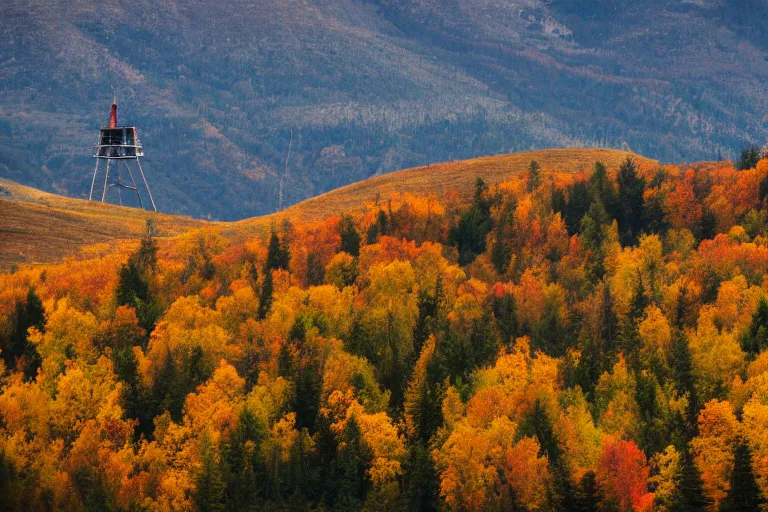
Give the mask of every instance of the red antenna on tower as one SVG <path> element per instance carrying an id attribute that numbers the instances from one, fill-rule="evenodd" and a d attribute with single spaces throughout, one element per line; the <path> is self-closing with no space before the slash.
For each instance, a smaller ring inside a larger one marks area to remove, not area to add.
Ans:
<path id="1" fill-rule="evenodd" d="M 109 128 L 117 128 L 117 113 L 116 94 L 112 85 L 113 100 L 110 113 Z"/>

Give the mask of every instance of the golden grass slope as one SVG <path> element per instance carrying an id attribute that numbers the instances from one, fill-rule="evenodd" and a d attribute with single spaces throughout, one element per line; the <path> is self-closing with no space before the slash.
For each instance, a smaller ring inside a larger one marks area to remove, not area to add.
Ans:
<path id="1" fill-rule="evenodd" d="M 55 262 L 67 256 L 77 255 L 80 249 L 93 244 L 108 243 L 113 246 L 123 240 L 135 239 L 143 233 L 148 218 L 153 218 L 161 234 L 165 236 L 173 236 L 208 223 L 204 221 L 181 216 L 175 216 L 54 195 L 0 179 L 0 270 L 6 270 L 15 264 Z"/>
<path id="2" fill-rule="evenodd" d="M 466 199 L 472 194 L 476 177 L 481 176 L 489 186 L 501 182 L 516 174 L 526 172 L 532 160 L 536 161 L 544 172 L 574 172 L 589 171 L 596 161 L 601 161 L 610 170 L 616 170 L 628 156 L 632 156 L 643 170 L 660 166 L 658 161 L 623 151 L 607 149 L 550 149 L 479 158 L 438 164 L 398 171 L 354 183 L 306 200 L 271 216 L 278 215 L 302 221 L 319 220 L 333 214 L 354 210 L 364 203 L 373 201 L 378 197 L 385 199 L 393 194 L 404 193 L 419 195 L 433 193 L 439 197 L 449 191 L 456 191 Z M 264 218 L 256 218 L 238 222 L 243 223 L 259 221 Z"/>
<path id="3" fill-rule="evenodd" d="M 236 239 L 261 234 L 271 225 L 286 217 L 292 221 L 305 222 L 317 221 L 342 212 L 354 212 L 378 198 L 385 199 L 399 193 L 408 193 L 416 195 L 434 194 L 439 197 L 453 190 L 466 199 L 472 194 L 476 177 L 480 176 L 490 185 L 501 182 L 516 174 L 526 172 L 531 161 L 536 160 L 544 171 L 575 172 L 587 171 L 599 160 L 614 171 L 627 156 L 633 156 L 643 169 L 659 166 L 657 161 L 622 151 L 603 149 L 555 149 L 519 153 L 437 164 L 398 171 L 352 184 L 304 201 L 275 214 L 229 223 L 211 223 L 186 217 L 163 214 L 58 196 L 0 179 L 0 271 L 8 269 L 15 264 L 56 262 L 68 256 L 76 256 L 84 250 L 107 252 L 124 241 L 137 239 L 143 232 L 147 218 L 153 218 L 162 236 L 174 236 L 203 226 L 214 226 L 225 238 Z"/>

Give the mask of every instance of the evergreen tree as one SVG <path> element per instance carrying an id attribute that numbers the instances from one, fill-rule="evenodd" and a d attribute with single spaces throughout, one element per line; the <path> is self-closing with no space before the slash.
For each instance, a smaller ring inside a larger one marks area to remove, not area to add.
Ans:
<path id="1" fill-rule="evenodd" d="M 605 273 L 603 244 L 606 238 L 604 226 L 608 223 L 608 216 L 601 202 L 597 201 L 592 203 L 588 211 L 583 217 L 581 221 L 581 236 L 585 247 L 591 254 L 587 260 L 586 265 L 587 274 L 591 282 L 596 283 L 602 279 Z"/>
<path id="2" fill-rule="evenodd" d="M 605 165 L 600 162 L 596 162 L 593 168 L 593 171 L 589 179 L 589 192 L 593 202 L 599 201 L 602 205 L 607 214 L 607 218 L 606 223 L 612 221 L 616 216 L 617 201 L 615 188 L 608 175 Z"/>
<path id="3" fill-rule="evenodd" d="M 508 346 L 520 333 L 516 310 L 516 302 L 514 296 L 510 293 L 506 293 L 498 297 L 494 296 L 492 300 L 492 309 L 495 322 L 503 344 Z"/>
<path id="4" fill-rule="evenodd" d="M 567 200 L 566 195 L 564 189 L 555 187 L 552 191 L 551 200 L 551 208 L 554 213 L 560 213 L 564 220 L 566 219 L 567 205 Z"/>
<path id="5" fill-rule="evenodd" d="M 716 235 L 717 219 L 713 212 L 707 208 L 705 208 L 703 214 L 702 219 L 696 234 L 700 240 L 711 239 Z"/>
<path id="6" fill-rule="evenodd" d="M 576 490 L 575 495 L 573 510 L 579 512 L 592 512 L 599 510 L 600 496 L 600 492 L 596 480 L 596 474 L 592 471 L 588 471 L 582 478 Z"/>
<path id="7" fill-rule="evenodd" d="M 703 493 L 702 482 L 700 475 L 694 464 L 693 457 L 689 450 L 685 449 L 682 453 L 682 466 L 680 483 L 679 484 L 680 502 L 678 510 L 682 512 L 695 511 L 705 510 L 710 504 Z"/>
<path id="8" fill-rule="evenodd" d="M 257 314 L 258 319 L 261 320 L 265 319 L 271 308 L 273 297 L 273 278 L 271 270 L 266 270 L 265 273 L 260 296 Z"/>
<path id="9" fill-rule="evenodd" d="M 202 467 L 196 479 L 196 488 L 193 496 L 196 507 L 199 512 L 222 512 L 227 510 L 226 501 L 226 486 L 222 474 L 221 466 L 216 448 L 212 441 L 207 433 L 203 433 L 200 440 L 200 458 Z"/>
<path id="10" fill-rule="evenodd" d="M 278 269 L 288 270 L 290 258 L 288 247 L 282 242 L 274 229 L 271 233 L 268 248 L 267 257 L 264 268 L 264 272 L 267 273 L 271 270 Z"/>
<path id="11" fill-rule="evenodd" d="M 613 308 L 613 303 L 609 282 L 605 279 L 602 284 L 602 290 L 596 298 L 600 302 L 599 331 L 595 336 L 587 325 L 583 326 L 579 336 L 579 345 L 581 349 L 581 355 L 578 372 L 578 381 L 585 393 L 591 394 L 601 375 L 612 368 L 616 361 L 618 352 L 617 341 L 619 330 L 619 322 Z"/>
<path id="12" fill-rule="evenodd" d="M 619 226 L 622 245 L 631 245 L 635 243 L 638 236 L 644 228 L 643 221 L 643 194 L 645 187 L 645 180 L 638 175 L 635 160 L 631 157 L 627 157 L 620 167 L 617 179 L 619 200 Z"/>
<path id="13" fill-rule="evenodd" d="M 442 279 L 438 276 L 436 283 L 434 292 L 430 293 L 426 288 L 419 291 L 418 306 L 419 313 L 413 330 L 414 357 L 417 357 L 426 341 L 438 328 L 440 308 L 442 303 L 445 299 L 442 287 Z"/>
<path id="14" fill-rule="evenodd" d="M 248 408 L 244 407 L 241 411 L 234 429 L 222 450 L 222 462 L 224 477 L 226 484 L 226 501 L 230 510 L 257 510 L 263 497 L 263 490 L 266 486 L 267 474 L 266 462 L 261 452 L 261 445 L 267 437 L 266 428 Z"/>
<path id="15" fill-rule="evenodd" d="M 526 187 L 529 194 L 534 191 L 540 186 L 541 182 L 541 172 L 539 164 L 535 161 L 531 161 L 528 170 Z"/>
<path id="16" fill-rule="evenodd" d="M 735 164 L 736 170 L 747 170 L 755 168 L 761 157 L 761 153 L 760 149 L 757 145 L 751 144 L 746 147 L 741 151 L 740 155 Z"/>
<path id="17" fill-rule="evenodd" d="M 364 441 L 356 418 L 352 416 L 347 420 L 347 424 L 343 434 L 343 441 L 334 460 L 330 466 L 331 477 L 327 491 L 333 505 L 338 510 L 361 510 L 367 492 L 370 487 L 370 482 L 367 473 L 373 458 L 371 450 Z"/>
<path id="18" fill-rule="evenodd" d="M 475 192 L 472 205 L 460 218 L 457 224 L 450 229 L 449 242 L 457 247 L 459 252 L 459 264 L 464 265 L 471 263 L 477 256 L 485 251 L 486 245 L 486 238 L 492 227 L 492 219 L 490 214 L 491 202 L 486 197 L 488 187 L 479 176 L 476 181 Z"/>
<path id="19" fill-rule="evenodd" d="M 503 231 L 503 224 L 499 223 L 496 228 L 495 233 L 494 240 L 490 256 L 491 261 L 496 270 L 499 274 L 505 274 L 509 266 L 512 253 L 512 250 L 510 246 L 504 238 Z"/>
<path id="20" fill-rule="evenodd" d="M 731 478 L 731 486 L 729 494 L 721 507 L 722 512 L 748 512 L 762 510 L 766 502 L 757 484 L 752 467 L 752 460 L 751 451 L 745 443 L 740 443 L 735 450 L 734 466 Z"/>
<path id="21" fill-rule="evenodd" d="M 428 512 L 438 510 L 439 496 L 439 479 L 430 450 L 427 444 L 422 442 L 418 442 L 409 448 L 408 457 L 404 469 L 404 475 L 403 479 L 404 485 L 403 495 L 405 510 Z"/>
<path id="22" fill-rule="evenodd" d="M 555 357 L 562 357 L 568 347 L 569 334 L 566 324 L 566 319 L 562 317 L 559 305 L 553 301 L 548 301 L 545 305 L 544 310 L 539 320 L 534 327 L 532 335 L 531 350 L 540 349 L 548 355 Z"/>
<path id="23" fill-rule="evenodd" d="M 354 257 L 358 257 L 361 243 L 361 237 L 358 232 L 354 221 L 351 216 L 346 215 L 342 215 L 340 226 L 340 239 L 341 239 L 339 251 L 347 253 Z"/>
<path id="24" fill-rule="evenodd" d="M 632 336 L 638 336 L 637 331 L 638 324 L 642 318 L 649 303 L 645 290 L 643 275 L 638 270 L 633 294 L 630 303 L 630 307 L 624 322 L 625 326 L 633 331 Z M 639 339 L 630 340 L 625 337 L 622 341 L 624 342 L 623 350 L 627 353 L 631 353 L 638 348 L 635 344 L 639 343 Z M 626 329 L 623 334 L 626 336 Z"/>
<path id="25" fill-rule="evenodd" d="M 749 356 L 753 357 L 764 350 L 768 345 L 768 302 L 763 295 L 761 296 L 758 303 L 757 309 L 753 315 L 749 329 L 742 337 L 741 343 L 743 349 Z"/>
<path id="26" fill-rule="evenodd" d="M 128 262 L 121 266 L 118 275 L 118 283 L 116 289 L 116 301 L 118 306 L 126 305 L 135 308 L 139 323 L 147 334 L 151 333 L 157 320 L 160 316 L 161 310 L 151 289 L 151 282 L 156 270 L 157 258 L 157 243 L 155 239 L 156 231 L 151 218 L 147 223 L 145 234 L 140 243 L 138 250 L 130 256 Z"/>
<path id="27" fill-rule="evenodd" d="M 496 333 L 493 328 L 494 324 L 491 311 L 486 307 L 486 308 L 481 318 L 473 320 L 469 336 L 469 345 L 471 352 L 471 366 L 473 369 L 485 366 L 492 363 L 498 354 L 499 347 L 498 340 Z"/>
<path id="28" fill-rule="evenodd" d="M 673 332 L 670 361 L 669 364 L 672 370 L 675 385 L 677 390 L 681 395 L 687 394 L 688 398 L 687 423 L 689 439 L 693 437 L 697 423 L 697 416 L 699 408 L 698 403 L 697 396 L 694 385 L 694 379 L 691 356 L 688 339 L 684 333 L 677 327 Z M 678 447 L 682 450 L 685 447 Z"/>
<path id="29" fill-rule="evenodd" d="M 367 232 L 367 244 L 373 244 L 377 243 L 379 237 L 385 235 L 389 235 L 389 224 L 387 214 L 384 210 L 379 210 L 376 222 L 370 226 Z"/>
<path id="30" fill-rule="evenodd" d="M 16 368 L 17 360 L 21 359 L 21 369 L 26 380 L 34 379 L 42 360 L 35 347 L 28 339 L 28 331 L 32 326 L 42 332 L 45 332 L 45 312 L 42 304 L 34 289 L 30 287 L 25 301 L 17 303 L 12 317 L 13 321 L 13 330 L 7 347 L 2 347 L 2 356 L 7 368 Z"/>
<path id="31" fill-rule="evenodd" d="M 568 187 L 568 200 L 564 214 L 564 218 L 570 235 L 578 233 L 582 225 L 582 220 L 593 202 L 591 196 L 589 185 L 583 181 L 578 181 Z"/>

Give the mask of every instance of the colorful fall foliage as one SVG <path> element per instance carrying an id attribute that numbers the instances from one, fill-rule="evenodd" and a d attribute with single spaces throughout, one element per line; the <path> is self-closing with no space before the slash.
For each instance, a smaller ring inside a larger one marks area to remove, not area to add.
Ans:
<path id="1" fill-rule="evenodd" d="M 593 174 L 532 172 L 489 187 L 480 179 L 468 204 L 457 194 L 398 194 L 366 204 L 353 214 L 316 221 L 286 221 L 265 231 L 200 228 L 172 238 L 155 238 L 153 229 L 139 242 L 51 265 L 23 267 L 0 277 L 0 493 L 2 510 L 601 510 L 605 511 L 734 510 L 737 505 L 762 506 L 768 492 L 768 209 L 760 189 L 767 189 L 768 160 L 751 169 L 640 169 L 626 161 L 618 172 L 597 165 Z"/>

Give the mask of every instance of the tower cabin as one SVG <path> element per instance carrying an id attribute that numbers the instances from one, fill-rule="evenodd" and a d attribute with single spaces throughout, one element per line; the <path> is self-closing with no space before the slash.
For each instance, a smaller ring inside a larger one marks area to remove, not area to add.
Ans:
<path id="1" fill-rule="evenodd" d="M 139 206 L 144 209 L 142 197 L 128 162 L 134 160 L 138 169 L 153 210 L 157 211 L 149 186 L 140 163 L 139 158 L 144 156 L 141 143 L 137 135 L 136 126 L 119 126 L 117 120 L 117 105 L 115 97 L 111 107 L 108 126 L 104 126 L 100 128 L 98 143 L 94 146 L 94 157 L 96 161 L 89 198 L 92 199 L 100 162 L 106 161 L 106 166 L 101 201 L 105 203 L 109 190 L 113 187 L 117 189 L 119 204 L 123 205 L 122 189 L 126 189 L 134 192 Z M 114 171 L 110 182 L 110 167 L 114 164 L 116 173 Z M 124 181 L 123 172 L 127 172 L 130 182 Z"/>
<path id="2" fill-rule="evenodd" d="M 109 125 L 100 128 L 99 142 L 95 147 L 96 149 L 94 157 L 104 159 L 120 159 L 122 158 L 133 159 L 144 156 L 141 143 L 137 136 L 136 127 L 132 126 L 117 126 L 117 109 L 116 100 L 113 100 L 110 114 Z"/>

